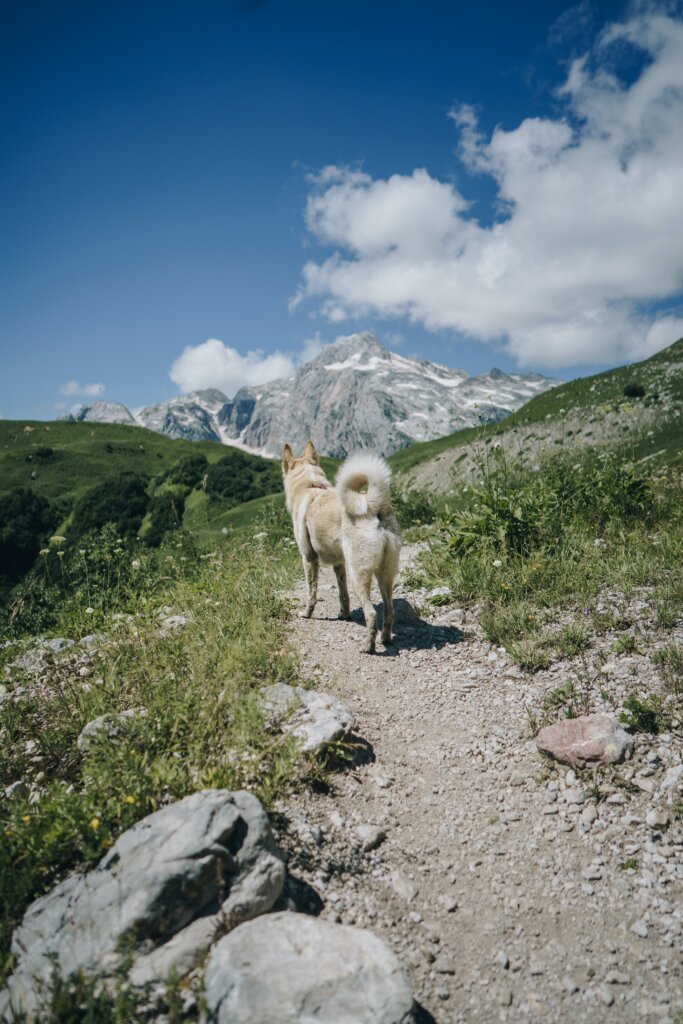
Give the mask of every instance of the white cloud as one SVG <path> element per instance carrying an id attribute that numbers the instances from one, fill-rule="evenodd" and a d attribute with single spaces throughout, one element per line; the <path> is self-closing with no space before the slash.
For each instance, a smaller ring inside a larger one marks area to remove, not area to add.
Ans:
<path id="1" fill-rule="evenodd" d="M 280 377 L 290 377 L 295 371 L 295 363 L 291 356 L 281 352 L 266 354 L 260 351 L 249 351 L 243 356 L 236 349 L 226 345 L 218 339 L 210 339 L 196 346 L 187 346 L 172 365 L 168 375 L 182 393 L 207 388 L 217 388 L 232 397 L 241 387 L 263 384 Z"/>
<path id="2" fill-rule="evenodd" d="M 650 10 L 603 31 L 592 51 L 572 63 L 558 96 L 563 116 L 525 119 L 510 132 L 498 127 L 488 139 L 481 132 L 472 106 L 461 106 L 450 114 L 459 132 L 461 158 L 471 171 L 491 176 L 498 187 L 499 217 L 490 227 L 479 224 L 459 190 L 422 169 L 382 180 L 344 167 L 328 167 L 315 179 L 306 209 L 306 225 L 319 241 L 336 250 L 323 262 L 307 262 L 295 304 L 314 298 L 332 323 L 369 314 L 404 317 L 434 330 L 447 328 L 484 341 L 504 342 L 521 364 L 556 367 L 645 357 L 681 335 L 681 319 L 652 314 L 652 307 L 681 298 L 683 278 L 683 21 Z M 644 66 L 635 81 L 621 82 L 614 70 L 620 54 L 635 47 L 645 54 Z"/>
<path id="3" fill-rule="evenodd" d="M 68 397 L 101 398 L 105 391 L 105 386 L 100 383 L 87 384 L 83 385 L 74 380 L 69 380 L 59 388 L 59 393 L 64 396 Z"/>

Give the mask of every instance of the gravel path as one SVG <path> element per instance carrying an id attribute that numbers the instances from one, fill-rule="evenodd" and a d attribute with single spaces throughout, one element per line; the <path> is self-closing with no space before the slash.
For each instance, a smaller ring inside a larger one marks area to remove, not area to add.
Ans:
<path id="1" fill-rule="evenodd" d="M 336 586 L 332 574 L 322 573 L 319 603 L 311 621 L 292 617 L 291 639 L 301 652 L 304 675 L 349 704 L 357 719 L 355 761 L 333 774 L 329 784 L 288 799 L 281 809 L 280 843 L 289 853 L 289 869 L 302 886 L 298 895 L 331 919 L 371 929 L 386 940 L 407 968 L 417 998 L 437 1023 L 503 1021 L 570 1022 L 671 1022 L 683 1020 L 683 987 L 680 955 L 683 830 L 675 815 L 681 756 L 677 739 L 666 735 L 637 742 L 634 761 L 598 776 L 599 800 L 595 800 L 593 773 L 578 777 L 541 759 L 531 738 L 527 709 L 538 697 L 542 679 L 523 674 L 500 649 L 493 648 L 459 610 L 438 609 L 430 621 L 411 619 L 411 607 L 425 599 L 400 587 L 395 644 L 373 657 L 359 653 L 363 630 L 357 612 L 352 623 L 336 621 Z M 303 604 L 303 582 L 294 595 L 298 608 Z"/>

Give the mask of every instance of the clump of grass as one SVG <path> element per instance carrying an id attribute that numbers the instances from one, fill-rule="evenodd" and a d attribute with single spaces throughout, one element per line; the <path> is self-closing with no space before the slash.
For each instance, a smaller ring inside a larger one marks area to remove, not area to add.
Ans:
<path id="1" fill-rule="evenodd" d="M 532 671 L 546 666 L 553 657 L 575 657 L 591 643 L 591 630 L 623 632 L 615 641 L 619 654 L 637 651 L 637 638 L 626 631 L 633 625 L 622 609 L 594 610 L 600 593 L 618 589 L 625 598 L 637 587 L 658 587 L 659 617 L 674 623 L 683 613 L 683 520 L 679 481 L 675 475 L 652 479 L 613 452 L 597 456 L 557 456 L 540 466 L 537 472 L 513 473 L 503 452 L 488 451 L 482 470 L 483 484 L 447 499 L 421 562 L 423 585 L 448 585 L 453 599 L 466 605 L 483 604 L 482 625 L 488 640 L 503 645 L 519 664 Z M 566 623 L 558 629 L 551 628 L 561 609 Z"/>

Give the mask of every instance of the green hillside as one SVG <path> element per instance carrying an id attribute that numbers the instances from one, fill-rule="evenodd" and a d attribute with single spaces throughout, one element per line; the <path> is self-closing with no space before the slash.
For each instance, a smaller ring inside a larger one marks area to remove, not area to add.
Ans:
<path id="1" fill-rule="evenodd" d="M 168 469 L 184 456 L 202 453 L 211 464 L 238 450 L 211 442 L 195 442 L 171 439 L 142 427 L 103 423 L 97 424 L 57 421 L 51 422 L 0 420 L 0 494 L 16 487 L 29 487 L 49 500 L 60 498 L 76 499 L 96 483 L 116 479 L 126 472 L 155 476 Z M 262 461 L 258 456 L 245 455 L 247 459 Z"/>
<path id="2" fill-rule="evenodd" d="M 389 461 L 396 473 L 404 473 L 453 451 L 493 437 L 528 428 L 527 439 L 534 440 L 533 428 L 565 420 L 568 416 L 602 423 L 607 419 L 625 421 L 610 425 L 608 441 L 616 441 L 619 433 L 631 435 L 628 440 L 635 458 L 645 457 L 657 452 L 664 463 L 680 456 L 683 442 L 683 338 L 645 361 L 565 383 L 534 398 L 499 424 L 488 424 L 460 431 L 446 437 L 413 445 L 391 456 Z M 601 431 L 584 428 L 586 444 L 598 439 Z M 638 425 L 647 421 L 647 428 L 638 436 Z"/>

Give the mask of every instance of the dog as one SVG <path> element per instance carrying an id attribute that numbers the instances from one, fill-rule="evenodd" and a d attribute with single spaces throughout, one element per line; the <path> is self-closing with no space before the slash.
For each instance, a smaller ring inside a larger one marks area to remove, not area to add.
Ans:
<path id="1" fill-rule="evenodd" d="M 347 575 L 363 609 L 367 631 L 363 652 L 374 653 L 377 632 L 376 613 L 371 598 L 372 578 L 377 577 L 383 603 L 382 643 L 390 644 L 392 640 L 394 582 L 398 571 L 401 542 L 401 532 L 390 501 L 390 468 L 381 457 L 363 453 L 352 455 L 339 468 L 334 489 L 320 467 L 318 455 L 312 441 L 307 441 L 302 458 L 295 458 L 289 444 L 283 445 L 282 468 L 287 508 L 292 518 L 295 538 L 302 557 L 307 586 L 307 606 L 300 616 L 310 618 L 315 608 L 320 563 L 332 565 L 337 578 L 340 605 L 339 619 L 348 619 L 350 611 Z"/>

